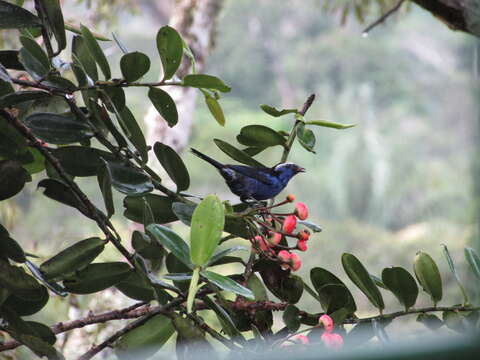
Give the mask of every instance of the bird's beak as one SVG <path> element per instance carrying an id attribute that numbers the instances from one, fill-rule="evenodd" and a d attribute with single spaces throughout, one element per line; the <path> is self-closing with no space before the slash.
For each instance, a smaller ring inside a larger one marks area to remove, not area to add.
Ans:
<path id="1" fill-rule="evenodd" d="M 305 168 L 298 168 L 297 172 L 299 173 L 303 173 L 307 171 L 306 170 Z"/>

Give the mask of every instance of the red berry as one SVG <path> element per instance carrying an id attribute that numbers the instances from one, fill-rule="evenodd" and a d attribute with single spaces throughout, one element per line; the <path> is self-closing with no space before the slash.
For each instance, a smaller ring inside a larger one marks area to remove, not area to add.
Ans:
<path id="1" fill-rule="evenodd" d="M 269 249 L 267 244 L 263 236 L 257 235 L 254 239 L 254 244 L 257 249 L 258 250 L 262 251 L 266 251 Z"/>
<path id="2" fill-rule="evenodd" d="M 295 213 L 297 217 L 301 220 L 306 220 L 308 217 L 308 208 L 305 203 L 301 202 L 298 202 L 295 207 Z"/>
<path id="3" fill-rule="evenodd" d="M 289 215 L 284 220 L 282 228 L 285 233 L 290 234 L 292 233 L 296 226 L 297 221 L 295 216 L 293 215 Z"/>
<path id="4" fill-rule="evenodd" d="M 280 233 L 274 232 L 267 238 L 268 245 L 272 247 L 277 246 L 280 242 L 282 238 L 282 236 Z"/>
<path id="5" fill-rule="evenodd" d="M 336 333 L 332 333 L 324 332 L 321 337 L 322 340 L 326 347 L 336 350 L 340 349 L 343 345 L 343 340 L 342 336 Z"/>
<path id="6" fill-rule="evenodd" d="M 307 242 L 304 240 L 299 240 L 297 243 L 297 247 L 300 251 L 304 252 L 308 249 Z"/>
<path id="7" fill-rule="evenodd" d="M 334 323 L 332 318 L 328 315 L 324 314 L 325 315 L 320 316 L 319 321 L 323 326 L 326 332 L 332 332 L 334 328 Z"/>
<path id="8" fill-rule="evenodd" d="M 302 264 L 301 260 L 298 254 L 294 253 L 293 252 L 290 256 L 291 267 L 293 271 L 295 271 L 299 270 Z"/>
<path id="9" fill-rule="evenodd" d="M 295 195 L 291 194 L 290 194 L 286 197 L 286 201 L 290 202 L 294 202 L 295 200 Z"/>

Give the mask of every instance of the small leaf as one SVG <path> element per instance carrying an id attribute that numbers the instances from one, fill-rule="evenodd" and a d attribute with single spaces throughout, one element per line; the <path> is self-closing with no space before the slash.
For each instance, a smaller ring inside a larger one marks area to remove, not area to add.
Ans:
<path id="1" fill-rule="evenodd" d="M 50 64 L 49 60 L 47 56 L 41 47 L 32 39 L 28 37 L 22 36 L 20 38 L 23 46 L 19 53 L 19 60 L 23 66 L 35 80 L 39 80 L 48 74 L 50 68 Z"/>
<path id="2" fill-rule="evenodd" d="M 410 307 L 414 306 L 418 295 L 418 287 L 416 282 L 412 275 L 406 270 L 400 267 L 392 267 L 390 268 L 385 268 L 382 272 L 382 280 L 388 289 L 393 293 L 400 303 L 404 306 L 407 312 Z"/>
<path id="3" fill-rule="evenodd" d="M 125 209 L 124 216 L 133 221 L 140 223 L 142 223 L 144 219 L 144 199 L 147 201 L 153 213 L 155 223 L 160 224 L 171 222 L 177 220 L 177 216 L 173 213 L 172 208 L 173 199 L 171 198 L 154 194 L 148 194 L 142 197 L 134 196 L 127 196 L 124 200 L 124 205 Z"/>
<path id="4" fill-rule="evenodd" d="M 300 321 L 299 310 L 296 306 L 289 304 L 285 309 L 282 316 L 283 321 L 288 329 L 292 332 L 296 332 L 299 328 L 301 324 Z"/>
<path id="5" fill-rule="evenodd" d="M 135 168 L 114 162 L 105 162 L 112 186 L 118 191 L 127 195 L 141 195 L 153 191 L 154 187 L 149 176 Z"/>
<path id="6" fill-rule="evenodd" d="M 61 165 L 68 174 L 72 176 L 96 176 L 104 165 L 103 160 L 110 161 L 114 161 L 115 157 L 111 153 L 94 148 L 81 146 L 65 146 L 53 150 L 53 155 L 59 160 Z"/>
<path id="7" fill-rule="evenodd" d="M 201 201 L 194 211 L 192 217 L 190 237 L 191 255 L 192 264 L 199 266 L 205 265 L 211 257 L 220 240 L 223 231 L 225 220 L 224 208 L 220 199 L 214 195 L 209 195 Z"/>
<path id="8" fill-rule="evenodd" d="M 41 23 L 40 19 L 28 11 L 19 6 L 10 3 L 5 1 L 0 1 L 0 29 L 17 29 L 35 27 L 40 27 Z"/>
<path id="9" fill-rule="evenodd" d="M 469 329 L 465 326 L 464 321 L 464 317 L 460 314 L 458 312 L 452 311 L 444 311 L 442 314 L 442 318 L 445 325 L 450 329 L 460 333 L 465 333 Z"/>
<path id="10" fill-rule="evenodd" d="M 233 252 L 242 251 L 246 251 L 250 250 L 243 246 L 233 246 L 235 247 L 228 248 L 220 251 L 214 254 L 210 259 L 208 263 L 208 266 L 213 266 L 215 265 L 212 265 L 216 263 L 229 254 Z"/>
<path id="11" fill-rule="evenodd" d="M 174 183 L 177 185 L 177 192 L 183 191 L 188 189 L 190 185 L 190 177 L 187 169 L 184 163 L 179 155 L 178 155 L 170 146 L 157 142 L 154 145 L 154 151 L 157 158 L 160 163 Z"/>
<path id="12" fill-rule="evenodd" d="M 435 305 L 442 299 L 442 282 L 440 274 L 437 266 L 433 259 L 426 253 L 419 251 L 415 257 L 414 268 L 415 276 L 423 288 L 430 296 Z"/>
<path id="13" fill-rule="evenodd" d="M 314 148 L 316 140 L 315 136 L 312 130 L 306 128 L 304 124 L 300 123 L 297 127 L 297 131 L 296 132 L 298 139 L 300 143 L 306 150 L 310 152 L 315 153 Z"/>
<path id="14" fill-rule="evenodd" d="M 148 96 L 152 103 L 159 113 L 167 122 L 169 127 L 172 127 L 176 125 L 178 121 L 178 114 L 177 109 L 175 103 L 168 93 L 163 90 L 154 87 L 150 87 L 148 94 Z"/>
<path id="15" fill-rule="evenodd" d="M 108 219 L 113 215 L 115 211 L 112 192 L 112 186 L 108 172 L 106 166 L 101 168 L 98 172 L 97 179 L 104 202 L 107 213 Z"/>
<path id="16" fill-rule="evenodd" d="M 138 271 L 136 272 L 132 272 L 128 277 L 114 286 L 122 293 L 130 298 L 141 301 L 151 301 L 155 299 L 154 290 L 150 285 L 143 277 L 139 275 Z"/>
<path id="17" fill-rule="evenodd" d="M 4 254 L 8 258 L 12 259 L 12 260 L 17 262 L 22 263 L 26 261 L 25 254 L 23 250 L 19 244 L 15 240 L 11 238 L 8 231 L 0 224 L 0 254 Z M 2 173 L 0 171 L 0 178 L 2 177 Z M 0 168 L 1 170 L 1 165 Z M 1 190 L 1 185 L 0 188 Z"/>
<path id="18" fill-rule="evenodd" d="M 296 113 L 299 111 L 296 109 L 285 109 L 279 110 L 271 106 L 265 104 L 261 104 L 260 107 L 264 112 L 274 117 L 278 117 L 291 113 Z"/>
<path id="19" fill-rule="evenodd" d="M 228 92 L 232 89 L 227 85 L 220 79 L 214 76 L 203 74 L 189 74 L 184 77 L 182 81 L 182 85 L 191 87 L 207 89 L 217 90 L 221 92 Z"/>
<path id="20" fill-rule="evenodd" d="M 24 71 L 25 69 L 24 67 L 19 60 L 19 51 L 15 50 L 0 50 L 0 62 L 4 67 L 8 69 L 19 70 Z"/>
<path id="21" fill-rule="evenodd" d="M 87 47 L 90 53 L 97 63 L 102 71 L 106 80 L 110 79 L 111 76 L 110 69 L 108 62 L 102 50 L 97 41 L 93 35 L 87 27 L 80 25 L 80 28 Z"/>
<path id="22" fill-rule="evenodd" d="M 41 286 L 32 276 L 27 274 L 23 269 L 23 268 L 11 265 L 5 260 L 0 260 L 0 283 L 1 287 L 6 288 L 10 292 L 24 299 L 31 300 L 37 299 L 42 296 L 41 292 L 39 293 Z"/>
<path id="23" fill-rule="evenodd" d="M 1 97 L 0 98 L 0 107 L 10 107 L 18 104 L 23 102 L 45 98 L 51 96 L 49 93 L 42 91 L 19 91 L 7 94 Z"/>
<path id="24" fill-rule="evenodd" d="M 179 236 L 175 232 L 168 228 L 157 224 L 150 224 L 146 229 L 148 233 L 157 241 L 175 255 L 176 258 L 184 263 L 186 266 L 191 267 L 192 265 L 190 259 L 190 250 L 184 240 Z"/>
<path id="25" fill-rule="evenodd" d="M 205 93 L 205 101 L 210 112 L 215 119 L 218 123 L 219 125 L 224 126 L 225 124 L 225 118 L 224 113 L 221 106 L 217 100 L 213 97 L 207 93 Z"/>
<path id="26" fill-rule="evenodd" d="M 19 162 L 11 160 L 0 160 L 0 201 L 7 199 L 12 197 L 18 193 L 22 190 L 26 182 L 31 180 L 29 173 L 23 168 Z"/>
<path id="27" fill-rule="evenodd" d="M 98 81 L 98 73 L 96 63 L 87 46 L 87 43 L 83 37 L 79 36 L 74 36 L 72 42 L 72 46 L 73 60 L 75 64 L 79 65 L 90 78 L 94 81 Z"/>
<path id="28" fill-rule="evenodd" d="M 196 205 L 187 204 L 179 202 L 176 202 L 172 204 L 172 210 L 181 222 L 186 225 L 190 226 L 193 213 L 194 209 L 195 209 Z"/>
<path id="29" fill-rule="evenodd" d="M 237 341 L 239 340 L 243 342 L 245 341 L 244 337 L 236 326 L 232 319 L 226 310 L 224 309 L 208 296 L 204 296 L 203 300 L 210 309 L 214 311 L 219 321 L 222 326 L 223 331 L 229 336 L 236 339 Z"/>
<path id="30" fill-rule="evenodd" d="M 358 259 L 352 254 L 344 253 L 342 256 L 342 264 L 344 269 L 348 276 L 357 287 L 365 294 L 372 304 L 376 307 L 381 311 L 384 309 L 384 304 L 382 296 L 379 290 L 371 278 L 368 272 Z"/>
<path id="31" fill-rule="evenodd" d="M 239 162 L 250 166 L 259 167 L 264 167 L 266 166 L 254 159 L 249 155 L 243 151 L 236 148 L 228 143 L 223 141 L 219 139 L 214 139 L 215 144 L 225 153 L 235 160 Z"/>
<path id="32" fill-rule="evenodd" d="M 240 133 L 237 139 L 241 144 L 248 146 L 267 147 L 279 145 L 285 145 L 286 139 L 276 131 L 268 127 L 261 125 L 249 125 L 242 128 Z"/>
<path id="33" fill-rule="evenodd" d="M 464 251 L 465 257 L 470 266 L 473 271 L 474 275 L 480 280 L 480 257 L 473 248 L 466 247 Z"/>
<path id="34" fill-rule="evenodd" d="M 123 55 L 120 61 L 120 65 L 123 77 L 129 82 L 133 82 L 139 79 L 149 71 L 150 67 L 150 60 L 147 55 L 140 52 L 134 52 Z"/>
<path id="35" fill-rule="evenodd" d="M 436 330 L 443 326 L 443 322 L 435 315 L 431 314 L 430 314 L 423 313 L 419 314 L 416 320 L 416 321 L 421 323 L 431 330 L 435 331 Z"/>
<path id="36" fill-rule="evenodd" d="M 452 258 L 446 245 L 442 244 L 442 247 L 443 253 L 446 259 L 450 269 L 461 291 L 464 300 L 463 302 L 464 304 L 468 304 L 469 300 L 468 301 L 468 296 L 466 292 L 464 287 L 461 282 L 457 272 Z"/>
<path id="37" fill-rule="evenodd" d="M 304 123 L 308 125 L 313 125 L 317 126 L 333 128 L 338 129 L 345 129 L 350 128 L 356 126 L 356 124 L 344 124 L 336 123 L 320 120 L 317 120 L 313 121 L 308 121 Z"/>
<path id="38" fill-rule="evenodd" d="M 49 299 L 49 295 L 47 290 L 44 286 L 40 286 L 31 296 L 26 296 L 22 297 L 14 294 L 10 294 L 4 303 L 3 306 L 12 310 L 17 314 L 21 316 L 29 316 L 37 313 L 45 307 Z"/>
<path id="39" fill-rule="evenodd" d="M 40 269 L 45 275 L 47 280 L 54 279 L 56 281 L 64 279 L 64 275 L 83 269 L 93 261 L 103 250 L 105 245 L 105 241 L 97 237 L 93 237 L 78 242 L 60 252 L 42 264 L 40 265 Z"/>
<path id="40" fill-rule="evenodd" d="M 180 35 L 175 29 L 169 26 L 163 26 L 158 32 L 156 38 L 157 48 L 161 59 L 164 75 L 162 80 L 167 80 L 173 77 L 181 63 L 183 55 L 183 41 Z"/>
<path id="41" fill-rule="evenodd" d="M 41 2 L 46 15 L 49 26 L 54 35 L 58 45 L 58 52 L 66 48 L 66 36 L 63 16 L 59 0 L 42 0 Z"/>
<path id="42" fill-rule="evenodd" d="M 94 135 L 93 130 L 89 125 L 81 121 L 74 115 L 70 113 L 68 114 L 42 113 L 34 113 L 25 119 L 25 125 L 30 128 L 35 136 L 44 141 L 54 144 L 65 144 L 78 142 L 90 138 Z"/>
<path id="43" fill-rule="evenodd" d="M 244 297 L 251 300 L 254 300 L 254 296 L 251 290 L 248 289 L 228 277 L 209 271 L 201 271 L 201 275 L 209 281 L 223 290 L 231 292 Z"/>

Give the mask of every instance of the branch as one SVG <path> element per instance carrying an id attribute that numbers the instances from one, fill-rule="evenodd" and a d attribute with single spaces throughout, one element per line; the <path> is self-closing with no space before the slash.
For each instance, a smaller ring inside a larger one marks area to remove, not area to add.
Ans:
<path id="1" fill-rule="evenodd" d="M 373 23 L 363 30 L 362 34 L 367 35 L 371 29 L 372 30 L 375 27 L 382 23 L 389 17 L 394 13 L 399 10 L 400 6 L 401 7 L 405 0 L 399 0 L 395 6 L 394 6 Z"/>

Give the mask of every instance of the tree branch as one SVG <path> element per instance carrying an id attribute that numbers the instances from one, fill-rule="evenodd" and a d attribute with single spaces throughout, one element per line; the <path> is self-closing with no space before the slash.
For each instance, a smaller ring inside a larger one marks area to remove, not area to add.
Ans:
<path id="1" fill-rule="evenodd" d="M 367 34 L 375 27 L 382 23 L 389 17 L 394 13 L 400 9 L 405 0 L 399 0 L 395 6 L 394 6 L 384 14 L 378 19 L 363 30 L 362 34 Z"/>

